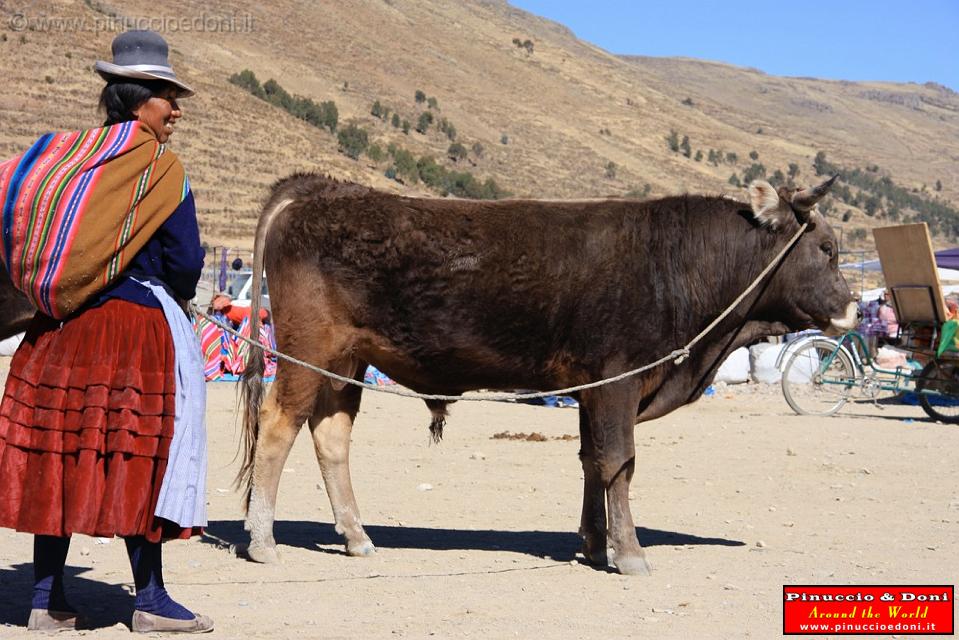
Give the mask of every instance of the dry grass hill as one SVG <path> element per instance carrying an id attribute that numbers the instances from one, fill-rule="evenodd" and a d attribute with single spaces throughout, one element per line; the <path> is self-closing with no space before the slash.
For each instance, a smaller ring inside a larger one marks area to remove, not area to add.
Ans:
<path id="1" fill-rule="evenodd" d="M 365 129 L 382 150 L 392 143 L 419 157 L 430 154 L 446 169 L 467 170 L 519 196 L 569 198 L 621 195 L 647 189 L 652 196 L 688 191 L 733 193 L 730 174 L 744 175 L 753 150 L 769 174 L 795 163 L 800 184 L 814 180 L 812 160 L 822 150 L 831 162 L 844 167 L 879 167 L 873 172 L 925 197 L 955 206 L 959 198 L 959 95 L 938 85 L 842 82 L 768 76 L 758 71 L 698 60 L 619 57 L 581 40 L 563 26 L 513 8 L 503 0 L 340 0 L 336 2 L 281 0 L 272 3 L 172 0 L 161 5 L 143 0 L 0 1 L 0 72 L 6 83 L 0 95 L 0 158 L 20 152 L 42 131 L 97 125 L 95 106 L 100 84 L 91 67 L 95 59 L 108 59 L 114 31 L 92 28 L 144 17 L 165 18 L 174 67 L 199 93 L 184 103 L 185 115 L 172 141 L 192 176 L 206 241 L 249 246 L 259 205 L 272 181 L 295 170 L 314 170 L 399 192 L 431 194 L 423 182 L 402 184 L 385 176 L 391 158 L 352 160 L 338 150 L 337 136 L 302 121 L 229 82 L 229 76 L 248 68 L 262 81 L 273 79 L 290 93 L 337 104 L 340 130 L 352 122 Z M 428 107 L 413 100 L 417 89 L 436 101 L 434 116 L 453 125 L 469 155 L 455 163 L 446 157 L 451 140 L 433 124 L 425 134 L 403 131 L 370 114 L 375 101 L 413 123 Z M 864 207 L 835 202 L 831 214 L 853 247 L 872 244 L 854 229 L 890 222 L 879 213 L 868 217 Z M 234 17 L 234 31 L 197 31 L 196 26 L 222 16 Z M 671 131 L 689 138 L 690 157 L 670 150 L 666 140 Z M 722 150 L 721 162 L 709 163 L 709 150 Z M 956 240 L 946 228 L 938 243 Z"/>

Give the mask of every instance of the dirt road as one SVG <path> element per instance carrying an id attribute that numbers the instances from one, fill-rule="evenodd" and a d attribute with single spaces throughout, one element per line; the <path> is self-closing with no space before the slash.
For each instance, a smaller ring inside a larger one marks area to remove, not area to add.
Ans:
<path id="1" fill-rule="evenodd" d="M 782 584 L 955 584 L 959 563 L 959 427 L 930 423 L 918 407 L 858 405 L 846 408 L 837 418 L 819 419 L 792 416 L 776 386 L 751 385 L 723 388 L 715 395 L 637 430 L 638 467 L 632 486 L 633 511 L 654 575 L 629 578 L 580 564 L 575 557 L 581 493 L 576 411 L 502 403 L 454 404 L 443 444 L 428 445 L 428 411 L 417 401 L 367 393 L 354 432 L 352 464 L 359 504 L 378 553 L 367 559 L 346 557 L 335 531 L 308 433 L 301 433 L 284 471 L 275 530 L 284 563 L 267 567 L 235 558 L 230 546 L 245 543 L 239 496 L 230 489 L 238 434 L 233 385 L 210 384 L 210 525 L 204 538 L 165 545 L 165 575 L 170 592 L 183 603 L 216 619 L 215 637 L 304 638 L 771 638 L 782 633 Z M 75 537 L 68 560 L 68 589 L 74 604 L 93 617 L 99 638 L 129 638 L 131 578 L 122 542 Z M 0 638 L 25 638 L 31 579 L 31 536 L 0 529 Z M 545 441 L 491 439 L 503 431 L 543 434 Z"/>

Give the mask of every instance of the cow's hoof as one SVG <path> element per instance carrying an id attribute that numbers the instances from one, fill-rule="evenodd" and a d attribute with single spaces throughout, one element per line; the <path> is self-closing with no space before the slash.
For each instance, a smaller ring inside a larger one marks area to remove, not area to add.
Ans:
<path id="1" fill-rule="evenodd" d="M 591 548 L 585 541 L 581 548 L 581 552 L 584 557 L 585 562 L 590 565 L 604 567 L 608 565 L 608 552 L 605 544 L 597 545 L 598 548 Z"/>
<path id="2" fill-rule="evenodd" d="M 347 544 L 347 551 L 348 555 L 356 557 L 369 557 L 375 555 L 376 549 L 372 542 L 368 539 L 356 544 Z"/>
<path id="3" fill-rule="evenodd" d="M 626 575 L 632 575 L 649 576 L 651 573 L 651 568 L 644 556 L 626 556 L 621 558 L 614 558 L 614 564 L 620 573 Z"/>
<path id="4" fill-rule="evenodd" d="M 271 546 L 255 544 L 251 544 L 247 547 L 245 555 L 248 559 L 255 562 L 267 564 L 273 564 L 281 562 L 276 546 Z"/>

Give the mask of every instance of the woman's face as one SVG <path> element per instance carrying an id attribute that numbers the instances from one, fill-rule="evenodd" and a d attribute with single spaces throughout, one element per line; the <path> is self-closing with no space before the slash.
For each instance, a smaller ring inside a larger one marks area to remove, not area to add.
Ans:
<path id="1" fill-rule="evenodd" d="M 182 113 L 176 99 L 178 94 L 177 87 L 170 86 L 165 88 L 132 111 L 139 121 L 148 126 L 154 133 L 161 144 L 166 143 L 173 132 L 174 123 L 181 117 Z"/>

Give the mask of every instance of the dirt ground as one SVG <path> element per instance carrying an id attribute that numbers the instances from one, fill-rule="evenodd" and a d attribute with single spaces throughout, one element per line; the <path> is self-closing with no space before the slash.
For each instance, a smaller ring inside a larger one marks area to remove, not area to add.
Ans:
<path id="1" fill-rule="evenodd" d="M 581 493 L 576 411 L 505 403 L 454 404 L 443 444 L 428 445 L 428 411 L 417 401 L 367 392 L 354 432 L 352 464 L 358 501 L 378 553 L 372 558 L 347 558 L 336 533 L 307 431 L 302 432 L 287 464 L 280 489 L 276 531 L 283 564 L 258 565 L 236 557 L 231 549 L 246 542 L 238 494 L 230 489 L 238 436 L 234 385 L 211 382 L 208 421 L 211 452 L 209 482 L 210 525 L 202 538 L 165 545 L 165 576 L 170 593 L 186 605 L 216 619 L 215 637 L 304 638 L 771 638 L 782 634 L 782 584 L 955 584 L 959 562 L 959 427 L 931 423 L 917 406 L 848 405 L 837 417 L 822 419 L 793 416 L 776 385 L 729 386 L 665 418 L 637 428 L 638 465 L 632 488 L 633 513 L 654 574 L 650 577 L 627 577 L 581 564 L 575 557 Z M 93 618 L 97 630 L 57 635 L 128 638 L 132 610 L 131 579 L 122 542 L 76 536 L 68 560 L 68 590 L 74 604 Z M 31 579 L 31 536 L 0 529 L 0 638 L 25 638 Z M 504 430 L 545 435 L 546 441 L 491 439 Z"/>

